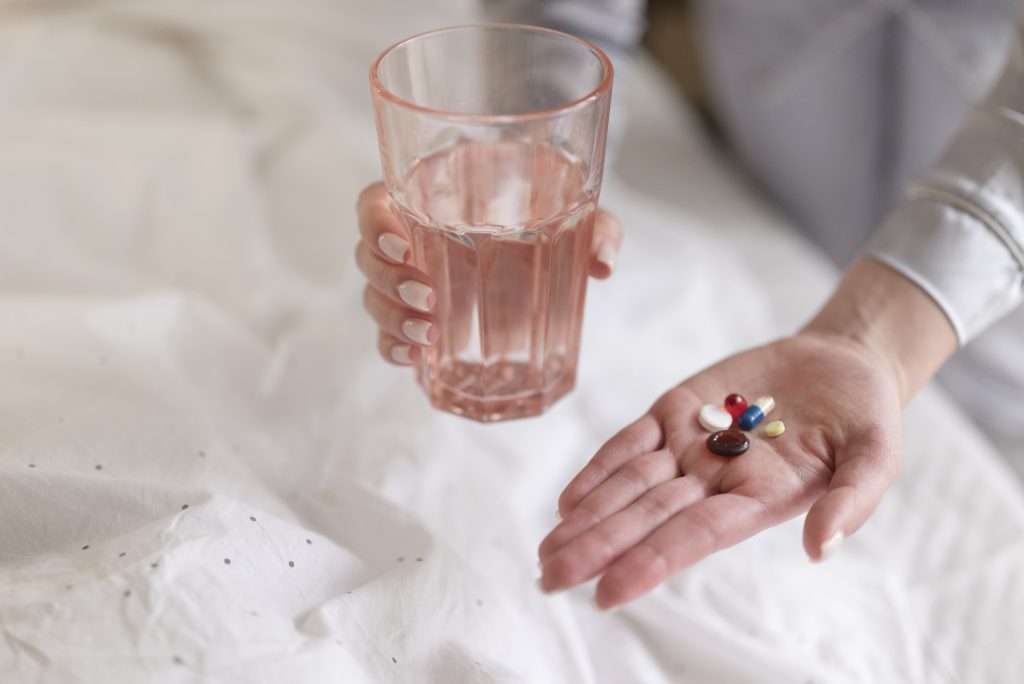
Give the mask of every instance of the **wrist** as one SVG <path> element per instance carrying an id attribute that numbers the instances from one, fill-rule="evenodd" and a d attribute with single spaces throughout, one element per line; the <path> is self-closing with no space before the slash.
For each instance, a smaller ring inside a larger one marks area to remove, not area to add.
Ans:
<path id="1" fill-rule="evenodd" d="M 862 257 L 847 270 L 835 292 L 821 310 L 805 327 L 802 332 L 855 346 L 863 351 L 892 376 L 902 402 L 906 403 L 934 374 L 957 347 L 958 342 L 954 328 L 936 302 L 918 286 L 901 274 L 878 261 Z"/>

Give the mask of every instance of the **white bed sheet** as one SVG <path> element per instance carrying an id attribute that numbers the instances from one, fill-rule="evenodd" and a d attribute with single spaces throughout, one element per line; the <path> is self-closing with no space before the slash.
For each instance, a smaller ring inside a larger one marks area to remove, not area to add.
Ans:
<path id="1" fill-rule="evenodd" d="M 609 169 L 604 200 L 628 226 L 617 277 L 590 289 L 578 389 L 543 418 L 485 427 L 431 410 L 409 376 L 378 361 L 353 262 L 355 194 L 379 172 L 365 77 L 369 61 L 383 45 L 416 30 L 466 20 L 462 4 L 292 0 L 11 3 L 0 9 L 0 662 L 3 682 L 706 682 L 710 683 L 1019 682 L 1024 668 L 1024 498 L 1019 484 L 985 441 L 937 390 L 927 389 L 906 412 L 906 469 L 871 522 L 829 563 L 812 567 L 801 553 L 799 519 L 714 556 L 618 612 L 603 615 L 589 606 L 592 584 L 549 598 L 535 589 L 535 545 L 553 524 L 556 493 L 600 443 L 679 379 L 731 351 L 792 330 L 826 295 L 836 275 L 772 213 L 702 139 L 699 129 L 651 64 L 642 60 L 625 95 L 621 147 Z M 732 316 L 710 326 L 709 293 L 726 294 Z"/>

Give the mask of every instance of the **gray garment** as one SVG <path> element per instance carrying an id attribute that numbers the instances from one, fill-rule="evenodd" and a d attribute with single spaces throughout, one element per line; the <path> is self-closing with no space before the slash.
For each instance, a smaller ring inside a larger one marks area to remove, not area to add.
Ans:
<path id="1" fill-rule="evenodd" d="M 1013 0 L 702 0 L 698 1 L 706 63 L 715 100 L 733 146 L 755 178 L 798 218 L 800 224 L 828 254 L 842 264 L 862 248 L 874 228 L 882 222 L 867 251 L 905 274 L 926 290 L 946 313 L 963 344 L 1018 305 L 1024 293 L 1024 67 L 1024 50 L 1013 30 Z M 488 7 L 506 17 L 531 21 L 591 37 L 617 54 L 623 54 L 640 38 L 643 0 L 487 0 Z M 985 99 L 1015 37 L 1019 45 L 997 88 Z M 935 159 L 959 130 L 959 136 L 937 165 Z"/>
<path id="2" fill-rule="evenodd" d="M 897 2 L 842 0 L 701 0 L 699 6 L 705 61 L 715 101 L 733 146 L 760 183 L 787 207 L 821 247 L 840 264 L 848 262 L 882 221 L 910 180 L 926 171 L 959 128 L 971 105 L 986 93 L 1002 67 L 1008 47 L 1014 0 L 962 0 L 942 2 Z"/>
<path id="3" fill-rule="evenodd" d="M 804 231 L 838 263 L 847 263 L 860 249 L 898 270 L 927 291 L 947 315 L 963 345 L 991 326 L 990 332 L 960 352 L 944 373 L 977 417 L 992 419 L 1024 436 L 1024 308 L 992 327 L 1020 304 L 1024 290 L 1024 0 L 1014 29 L 1016 0 L 697 0 L 704 59 L 715 105 L 731 143 L 753 178 L 795 216 Z M 487 0 L 494 6 L 513 7 L 519 18 L 574 31 L 574 17 L 580 17 L 580 31 L 622 55 L 639 36 L 642 0 Z M 989 411 L 991 397 L 998 397 L 1005 411 Z"/>
<path id="4" fill-rule="evenodd" d="M 805 231 L 839 263 L 846 263 L 867 242 L 866 251 L 919 284 L 945 311 L 964 346 L 943 369 L 939 377 L 1024 474 L 1024 447 L 1009 448 L 1024 437 L 1024 309 L 1016 308 L 1024 293 L 1024 59 L 1020 11 L 1014 32 L 1014 0 L 956 0 L 909 3 L 823 0 L 701 0 L 705 54 L 717 103 L 734 147 L 758 181 L 794 213 Z"/>
<path id="5" fill-rule="evenodd" d="M 591 40 L 604 50 L 614 62 L 623 60 L 639 43 L 645 26 L 645 12 L 646 0 L 483 0 L 484 10 L 491 20 L 539 25 L 573 34 Z"/>

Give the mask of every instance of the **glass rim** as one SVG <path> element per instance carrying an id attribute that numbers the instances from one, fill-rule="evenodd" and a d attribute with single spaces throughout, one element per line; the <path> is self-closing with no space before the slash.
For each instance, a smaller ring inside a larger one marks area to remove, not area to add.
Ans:
<path id="1" fill-rule="evenodd" d="M 599 47 L 589 40 L 550 28 L 517 23 L 489 23 L 485 22 L 444 27 L 419 33 L 395 42 L 381 52 L 371 64 L 369 76 L 372 90 L 376 95 L 394 104 L 419 113 L 449 120 L 483 124 L 494 123 L 512 123 L 558 116 L 589 104 L 605 95 L 611 88 L 614 70 L 611 60 Z M 468 29 L 523 30 L 538 33 L 546 33 L 575 43 L 587 49 L 598 58 L 604 71 L 602 81 L 588 93 L 561 106 L 514 114 L 493 114 L 456 112 L 419 105 L 399 96 L 384 86 L 379 79 L 378 73 L 381 62 L 393 52 L 411 42 L 437 34 Z"/>

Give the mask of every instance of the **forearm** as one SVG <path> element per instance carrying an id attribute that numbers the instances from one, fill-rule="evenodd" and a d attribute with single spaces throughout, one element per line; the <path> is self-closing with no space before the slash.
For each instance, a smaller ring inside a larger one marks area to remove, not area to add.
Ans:
<path id="1" fill-rule="evenodd" d="M 932 168 L 909 187 L 904 198 L 877 231 L 865 252 L 891 266 L 923 288 L 943 309 L 957 332 L 960 344 L 965 344 L 1024 301 L 1024 0 L 1021 5 L 1014 45 L 1004 72 L 991 94 L 972 110 L 958 136 Z"/>
<path id="2" fill-rule="evenodd" d="M 889 372 L 899 388 L 900 397 L 904 404 L 930 379 L 957 348 L 956 332 L 944 312 L 929 295 L 903 275 L 874 259 L 862 257 L 849 268 L 835 292 L 822 309 L 804 329 L 802 333 L 825 337 L 856 345 L 873 355 Z"/>

